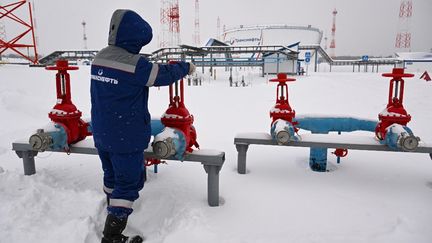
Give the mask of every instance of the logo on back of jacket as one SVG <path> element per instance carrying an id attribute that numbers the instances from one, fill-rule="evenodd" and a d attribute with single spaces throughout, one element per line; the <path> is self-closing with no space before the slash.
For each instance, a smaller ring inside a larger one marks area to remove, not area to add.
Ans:
<path id="1" fill-rule="evenodd" d="M 103 76 L 103 69 L 99 69 L 97 73 L 97 75 L 92 74 L 91 77 L 91 79 L 98 81 L 100 81 L 106 83 L 113 84 L 117 85 L 118 84 L 118 80 L 113 78 L 108 78 L 110 77 Z"/>

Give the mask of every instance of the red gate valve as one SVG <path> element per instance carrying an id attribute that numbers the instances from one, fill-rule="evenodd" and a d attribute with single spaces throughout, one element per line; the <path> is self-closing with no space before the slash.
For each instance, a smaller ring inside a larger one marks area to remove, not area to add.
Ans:
<path id="1" fill-rule="evenodd" d="M 169 86 L 169 107 L 161 118 L 161 121 L 164 126 L 174 128 L 180 131 L 184 134 L 185 140 L 185 152 L 191 152 L 193 151 L 192 147 L 200 148 L 197 139 L 197 134 L 195 129 L 193 125 L 194 119 L 193 115 L 190 114 L 184 103 L 184 79 L 179 80 Z M 171 64 L 176 62 L 170 61 Z"/>
<path id="2" fill-rule="evenodd" d="M 376 127 L 375 132 L 378 139 L 383 140 L 385 139 L 387 126 L 388 127 L 393 124 L 399 124 L 405 127 L 410 120 L 411 120 L 411 116 L 408 114 L 403 105 L 404 91 L 404 78 L 414 77 L 414 74 L 404 73 L 404 68 L 393 68 L 392 73 L 385 73 L 381 75 L 387 77 L 391 77 L 389 89 L 388 103 L 386 107 L 379 115 L 379 122 Z"/>
<path id="3" fill-rule="evenodd" d="M 276 120 L 281 119 L 287 121 L 293 124 L 293 120 L 295 116 L 295 110 L 292 109 L 289 103 L 289 99 L 288 87 L 287 82 L 293 82 L 297 79 L 292 78 L 288 78 L 286 73 L 279 73 L 275 79 L 270 79 L 269 82 L 278 82 L 276 96 L 276 102 L 275 106 L 271 109 L 270 114 L 271 119 L 272 117 L 272 125 Z"/>
<path id="4" fill-rule="evenodd" d="M 79 68 L 75 66 L 69 66 L 67 60 L 56 60 L 56 66 L 52 66 L 46 67 L 46 70 L 53 70 L 57 71 L 56 78 L 56 82 L 57 104 L 53 108 L 49 114 L 49 118 L 54 122 L 62 126 L 65 130 L 67 134 L 67 143 L 70 144 L 75 143 L 82 140 L 87 136 L 92 135 L 88 128 L 89 124 L 85 122 L 81 119 L 82 113 L 76 107 L 72 102 L 71 97 L 70 74 L 69 76 L 68 70 L 76 70 Z"/>

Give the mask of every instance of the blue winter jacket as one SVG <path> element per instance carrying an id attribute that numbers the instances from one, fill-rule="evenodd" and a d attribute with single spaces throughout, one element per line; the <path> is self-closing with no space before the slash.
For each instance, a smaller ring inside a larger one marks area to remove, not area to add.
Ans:
<path id="1" fill-rule="evenodd" d="M 95 57 L 91 67 L 91 104 L 92 128 L 95 145 L 98 149 L 110 152 L 123 153 L 142 151 L 148 146 L 150 139 L 150 115 L 148 109 L 149 86 L 164 86 L 169 85 L 187 75 L 189 68 L 189 63 L 181 62 L 174 64 L 158 64 L 152 63 L 138 54 L 141 48 L 152 40 L 152 30 L 149 24 L 136 13 L 130 10 L 116 10 L 111 19 L 108 42 L 109 46 L 101 50 Z M 165 107 L 169 104 L 159 104 Z"/>

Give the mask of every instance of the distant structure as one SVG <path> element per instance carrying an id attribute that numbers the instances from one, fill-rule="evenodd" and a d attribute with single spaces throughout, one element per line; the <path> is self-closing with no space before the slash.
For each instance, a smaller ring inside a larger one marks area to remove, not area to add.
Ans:
<path id="1" fill-rule="evenodd" d="M 6 30 L 5 26 L 3 21 L 0 21 L 0 39 L 4 41 L 7 39 Z"/>
<path id="2" fill-rule="evenodd" d="M 0 41 L 6 42 L 7 37 L 6 33 L 6 29 L 3 21 L 0 21 Z M 0 61 L 2 60 L 2 56 L 0 53 Z"/>
<path id="3" fill-rule="evenodd" d="M 324 38 L 324 50 L 327 51 L 328 47 L 328 39 L 326 35 Z"/>
<path id="4" fill-rule="evenodd" d="M 169 10 L 168 1 L 164 0 L 161 0 L 160 17 L 160 28 L 159 41 L 158 46 L 161 47 L 166 47 L 168 44 L 168 30 L 169 26 L 168 21 L 168 12 Z"/>
<path id="5" fill-rule="evenodd" d="M 330 49 L 330 55 L 331 57 L 335 57 L 336 40 L 335 36 L 336 32 L 336 16 L 338 12 L 335 8 L 332 13 L 333 15 L 332 27 L 331 32 L 331 42 L 329 47 Z"/>
<path id="6" fill-rule="evenodd" d="M 396 35 L 395 47 L 400 51 L 410 51 L 411 45 L 411 38 L 410 25 L 411 19 L 413 12 L 413 5 L 412 0 L 402 0 L 400 4 L 399 19 L 398 31 Z"/>
<path id="7" fill-rule="evenodd" d="M 6 30 L 6 29 L 5 25 L 3 21 L 0 21 L 0 39 L 4 41 L 5 40 L 7 39 Z"/>
<path id="8" fill-rule="evenodd" d="M 217 29 L 216 38 L 219 40 L 221 37 L 221 27 L 220 18 L 218 15 L 217 22 Z"/>
<path id="9" fill-rule="evenodd" d="M 86 28 L 86 22 L 84 21 L 82 22 L 83 30 L 83 42 L 84 48 L 86 51 L 87 47 L 87 43 Z"/>
<path id="10" fill-rule="evenodd" d="M 178 0 L 161 0 L 160 20 L 161 26 L 161 32 L 159 40 L 160 40 L 159 47 L 176 46 L 180 44 L 180 17 Z"/>
<path id="11" fill-rule="evenodd" d="M 32 15 L 33 25 L 35 40 L 35 44 L 38 50 L 39 40 L 39 38 L 37 32 L 38 32 L 37 21 L 36 15 L 37 15 L 36 9 L 36 5 L 34 1 L 35 0 L 29 0 L 31 1 Z"/>
<path id="12" fill-rule="evenodd" d="M 195 19 L 194 23 L 195 27 L 194 38 L 194 44 L 195 46 L 199 46 L 201 45 L 200 36 L 199 12 L 199 0 L 195 0 Z"/>
<path id="13" fill-rule="evenodd" d="M 9 20 L 10 26 L 14 26 L 14 30 L 19 30 L 15 36 L 15 33 L 9 41 L 5 39 L 0 39 L 0 56 L 7 50 L 11 50 L 29 61 L 34 64 L 38 64 L 38 56 L 36 43 L 35 36 L 35 32 L 33 24 L 33 20 L 31 3 L 24 0 L 19 1 L 7 4 L 0 4 L 0 21 L 5 20 Z M 21 51 L 22 48 L 26 48 L 26 51 Z M 31 56 L 30 51 L 34 52 Z M 28 9 L 24 9 L 27 5 Z"/>
<path id="14" fill-rule="evenodd" d="M 268 24 L 266 25 L 242 25 L 228 29 L 224 29 L 222 41 L 226 44 L 234 46 L 277 45 L 290 45 L 300 41 L 304 45 L 317 45 L 321 44 L 323 32 L 319 29 L 310 25 L 302 26 L 298 25 L 276 24 Z"/>

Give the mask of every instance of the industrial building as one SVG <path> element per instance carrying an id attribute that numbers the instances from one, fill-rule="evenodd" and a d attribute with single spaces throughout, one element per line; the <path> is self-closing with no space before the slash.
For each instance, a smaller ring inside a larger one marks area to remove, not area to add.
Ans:
<path id="1" fill-rule="evenodd" d="M 321 43 L 323 32 L 317 28 L 311 26 L 311 25 L 306 26 L 279 24 L 274 24 L 270 25 L 257 25 L 247 26 L 241 25 L 238 27 L 228 29 L 222 33 L 222 40 L 226 43 L 233 46 L 244 45 L 250 46 L 257 45 L 281 45 L 286 46 L 294 43 L 299 42 L 303 45 L 318 45 Z"/>

